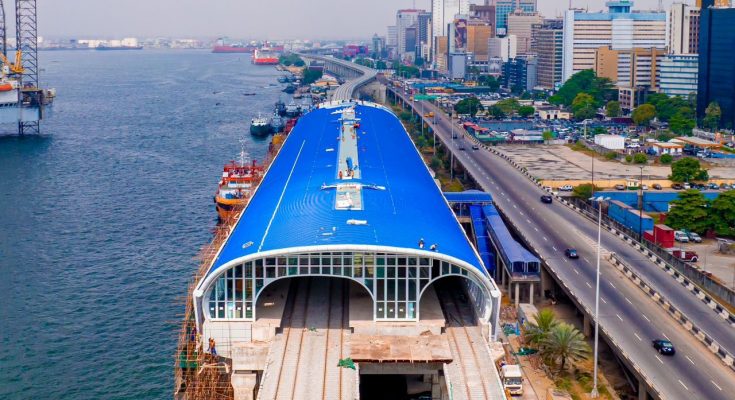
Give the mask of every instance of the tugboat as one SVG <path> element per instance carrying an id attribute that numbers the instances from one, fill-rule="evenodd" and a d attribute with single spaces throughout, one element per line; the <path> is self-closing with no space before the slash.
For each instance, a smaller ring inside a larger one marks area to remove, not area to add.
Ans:
<path id="1" fill-rule="evenodd" d="M 281 132 L 285 126 L 285 122 L 283 118 L 276 113 L 275 113 L 271 119 L 270 124 L 272 132 L 277 133 Z"/>
<path id="2" fill-rule="evenodd" d="M 296 85 L 292 84 L 288 84 L 282 91 L 288 94 L 292 94 L 295 93 L 298 88 Z"/>
<path id="3" fill-rule="evenodd" d="M 244 149 L 240 152 L 240 158 L 239 162 L 231 161 L 224 166 L 223 173 L 214 197 L 215 206 L 220 220 L 224 221 L 235 213 L 244 208 L 248 203 L 253 193 L 261 181 L 264 174 L 264 167 L 260 166 L 253 159 L 252 163 L 246 162 L 246 155 Z"/>
<path id="4" fill-rule="evenodd" d="M 294 117 L 298 117 L 300 114 L 300 109 L 298 105 L 294 102 L 292 100 L 286 107 L 286 116 L 293 118 Z"/>
<path id="5" fill-rule="evenodd" d="M 280 100 L 275 103 L 275 113 L 280 116 L 285 116 L 286 114 L 286 104 Z"/>
<path id="6" fill-rule="evenodd" d="M 266 117 L 264 117 L 259 114 L 258 117 L 253 118 L 251 121 L 250 131 L 252 135 L 257 136 L 266 136 L 271 133 L 271 127 L 269 119 Z"/>

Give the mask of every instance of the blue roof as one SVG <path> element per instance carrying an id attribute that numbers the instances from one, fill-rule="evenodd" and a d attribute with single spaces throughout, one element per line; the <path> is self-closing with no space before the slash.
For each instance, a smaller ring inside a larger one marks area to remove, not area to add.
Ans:
<path id="1" fill-rule="evenodd" d="M 468 190 L 461 192 L 445 192 L 444 195 L 449 203 L 492 203 L 492 196 L 488 193 L 482 191 L 476 190 Z"/>
<path id="2" fill-rule="evenodd" d="M 406 248 L 431 254 L 430 245 L 437 244 L 438 252 L 463 261 L 483 271 L 482 263 L 401 123 L 394 114 L 380 106 L 367 103 L 355 106 L 355 116 L 359 121 L 356 143 L 351 153 L 340 137 L 341 124 L 339 111 L 347 106 L 320 107 L 302 117 L 288 137 L 214 263 L 210 272 L 235 259 L 261 252 L 307 246 L 348 245 L 367 245 Z M 360 205 L 351 209 L 340 209 L 335 184 L 362 184 L 362 189 L 351 197 Z M 351 154 L 346 164 L 355 166 L 355 179 L 347 181 L 339 179 L 338 171 L 345 167 L 342 154 Z M 425 250 L 418 249 L 418 241 L 424 238 Z"/>

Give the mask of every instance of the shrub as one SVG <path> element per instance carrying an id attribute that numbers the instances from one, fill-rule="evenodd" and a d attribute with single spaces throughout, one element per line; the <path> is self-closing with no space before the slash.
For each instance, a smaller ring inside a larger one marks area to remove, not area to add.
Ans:
<path id="1" fill-rule="evenodd" d="M 625 157 L 625 161 L 629 163 L 631 163 L 633 160 L 633 156 L 631 155 L 626 155 Z"/>
<path id="2" fill-rule="evenodd" d="M 659 159 L 660 163 L 664 164 L 668 164 L 672 163 L 673 159 L 673 157 L 669 154 L 662 154 Z"/>
<path id="3" fill-rule="evenodd" d="M 605 157 L 608 160 L 615 160 L 617 157 L 617 153 L 614 152 L 610 152 L 606 154 Z"/>
<path id="4" fill-rule="evenodd" d="M 636 153 L 633 157 L 633 162 L 637 164 L 646 164 L 648 160 L 647 156 L 643 153 Z"/>

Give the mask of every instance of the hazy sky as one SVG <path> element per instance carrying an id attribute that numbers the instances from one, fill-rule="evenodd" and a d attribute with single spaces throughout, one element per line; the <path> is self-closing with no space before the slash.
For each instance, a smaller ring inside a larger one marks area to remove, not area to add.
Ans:
<path id="1" fill-rule="evenodd" d="M 224 35 L 241 38 L 279 39 L 302 38 L 336 38 L 353 39 L 370 37 L 374 33 L 385 35 L 386 26 L 394 23 L 396 9 L 409 8 L 414 4 L 419 8 L 430 9 L 431 0 L 315 0 L 38 0 L 39 34 L 43 36 L 66 37 L 104 37 L 141 36 L 215 37 Z M 540 10 L 544 16 L 555 16 L 568 7 L 569 0 L 538 0 Z M 573 7 L 588 7 L 592 10 L 602 9 L 605 0 L 572 0 Z M 636 9 L 650 9 L 657 7 L 657 0 L 636 0 Z M 13 15 L 12 2 L 6 1 L 6 14 Z M 663 0 L 665 7 L 675 0 Z M 470 0 L 474 3 L 482 3 L 481 0 Z"/>

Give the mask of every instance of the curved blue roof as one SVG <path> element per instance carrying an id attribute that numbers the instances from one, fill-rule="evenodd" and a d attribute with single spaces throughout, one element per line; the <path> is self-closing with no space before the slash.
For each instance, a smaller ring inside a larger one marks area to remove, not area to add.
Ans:
<path id="1" fill-rule="evenodd" d="M 402 125 L 395 115 L 383 107 L 368 103 L 354 105 L 355 136 L 343 133 L 341 110 L 348 109 L 347 105 L 320 107 L 302 117 L 288 137 L 214 263 L 210 272 L 235 259 L 255 253 L 304 246 L 343 245 L 367 245 L 397 247 L 430 252 L 429 247 L 436 243 L 438 252 L 464 261 L 483 271 L 482 263 Z M 348 167 L 354 171 L 354 177 L 348 180 L 339 174 Z M 425 249 L 419 250 L 419 240 L 424 239 Z M 347 184 L 353 189 L 344 189 Z"/>

